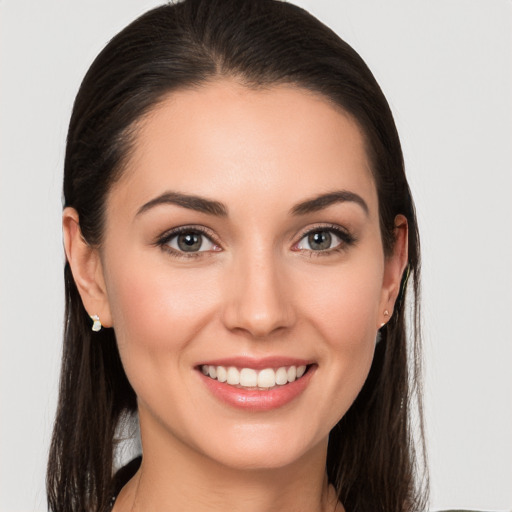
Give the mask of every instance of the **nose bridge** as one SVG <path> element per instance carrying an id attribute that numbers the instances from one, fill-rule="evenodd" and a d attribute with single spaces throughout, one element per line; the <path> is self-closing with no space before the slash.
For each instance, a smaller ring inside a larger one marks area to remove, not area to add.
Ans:
<path id="1" fill-rule="evenodd" d="M 246 251 L 238 255 L 233 263 L 233 268 L 228 279 L 228 291 L 225 312 L 225 322 L 228 328 L 232 330 L 236 329 L 245 331 L 258 338 L 267 336 L 277 330 L 290 326 L 293 322 L 293 307 L 289 299 L 290 291 L 287 287 L 280 258 L 275 253 L 271 247 L 259 245 L 259 248 Z"/>

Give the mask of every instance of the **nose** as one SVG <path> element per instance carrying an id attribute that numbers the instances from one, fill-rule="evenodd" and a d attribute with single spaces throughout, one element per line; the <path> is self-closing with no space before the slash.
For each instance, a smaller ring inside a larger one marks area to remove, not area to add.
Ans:
<path id="1" fill-rule="evenodd" d="M 272 255 L 254 254 L 248 256 L 241 256 L 231 269 L 226 281 L 226 299 L 223 314 L 223 321 L 228 330 L 242 332 L 259 339 L 265 338 L 277 332 L 291 327 L 295 321 L 295 312 L 292 301 L 293 293 L 282 267 Z"/>

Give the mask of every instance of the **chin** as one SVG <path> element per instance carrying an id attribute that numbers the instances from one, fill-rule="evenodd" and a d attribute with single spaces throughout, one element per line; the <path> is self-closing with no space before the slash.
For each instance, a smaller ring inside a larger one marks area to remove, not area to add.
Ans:
<path id="1" fill-rule="evenodd" d="M 328 434 L 324 436 L 308 436 L 306 432 L 290 427 L 270 425 L 245 425 L 241 424 L 231 428 L 231 435 L 216 437 L 210 444 L 198 448 L 212 460 L 226 467 L 239 470 L 275 470 L 295 464 L 314 453 L 321 453 L 325 456 L 327 448 Z"/>

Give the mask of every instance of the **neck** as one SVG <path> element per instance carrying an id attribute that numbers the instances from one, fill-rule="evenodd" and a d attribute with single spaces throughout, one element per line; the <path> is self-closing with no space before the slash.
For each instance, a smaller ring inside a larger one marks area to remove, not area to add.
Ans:
<path id="1" fill-rule="evenodd" d="M 333 488 L 328 485 L 325 467 L 327 440 L 314 447 L 299 459 L 283 467 L 259 469 L 245 469 L 228 467 L 177 442 L 162 444 L 153 439 L 145 440 L 143 435 L 144 456 L 140 469 L 131 481 L 125 486 L 116 503 L 115 512 L 142 512 L 148 510 L 157 510 L 161 512 L 172 512 L 190 510 L 197 512 L 229 511 L 234 512 L 281 512 L 288 509 L 297 512 L 344 512 Z"/>

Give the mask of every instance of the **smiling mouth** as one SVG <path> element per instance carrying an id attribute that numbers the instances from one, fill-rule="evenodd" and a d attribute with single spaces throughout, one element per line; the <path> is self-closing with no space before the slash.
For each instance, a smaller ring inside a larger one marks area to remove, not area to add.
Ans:
<path id="1" fill-rule="evenodd" d="M 302 378 L 307 371 L 310 365 L 290 366 L 284 366 L 277 368 L 268 368 L 257 370 L 250 368 L 244 368 L 208 365 L 201 365 L 200 369 L 204 375 L 219 382 L 224 383 L 239 389 L 260 390 L 270 390 L 290 384 Z"/>

